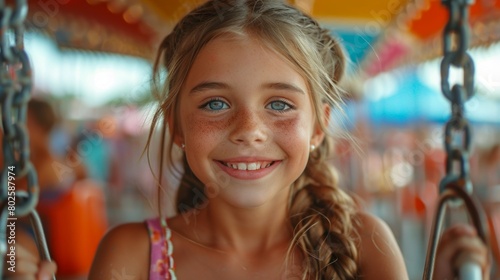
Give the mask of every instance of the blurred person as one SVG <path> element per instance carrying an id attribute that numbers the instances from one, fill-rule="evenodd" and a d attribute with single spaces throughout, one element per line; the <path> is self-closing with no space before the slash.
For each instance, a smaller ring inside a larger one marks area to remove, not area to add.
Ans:
<path id="1" fill-rule="evenodd" d="M 61 160 L 53 152 L 51 148 L 52 132 L 60 121 L 58 116 L 49 102 L 39 99 L 31 99 L 28 104 L 26 125 L 30 139 L 30 159 L 36 169 L 38 176 L 38 181 L 41 192 L 56 190 L 66 187 L 73 178 L 73 168 L 69 168 L 62 170 L 70 172 L 69 176 L 61 176 L 66 174 L 60 173 L 58 168 L 54 168 Z"/>
<path id="2" fill-rule="evenodd" d="M 88 179 L 83 165 L 72 157 L 61 158 L 53 153 L 50 143 L 53 130 L 60 120 L 49 102 L 39 99 L 33 99 L 28 102 L 27 117 L 27 125 L 30 141 L 31 160 L 37 172 L 40 195 L 37 210 L 41 217 L 51 257 L 58 265 L 58 279 L 84 279 L 87 275 L 90 268 L 91 262 L 99 241 L 107 228 L 106 214 L 103 193 L 100 187 L 94 182 Z M 33 268 L 26 267 L 21 263 L 15 275 L 22 275 Z M 18 237 L 26 243 L 25 233 L 20 233 Z M 32 234 L 30 227 L 25 225 L 28 234 Z M 32 244 L 27 246 L 30 250 L 37 249 Z M 21 247 L 21 256 L 26 253 Z"/>

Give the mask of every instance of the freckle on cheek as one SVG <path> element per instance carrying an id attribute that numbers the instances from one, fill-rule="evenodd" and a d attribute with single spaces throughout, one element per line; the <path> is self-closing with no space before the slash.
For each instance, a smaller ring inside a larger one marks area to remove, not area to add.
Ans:
<path id="1" fill-rule="evenodd" d="M 222 130 L 226 128 L 230 122 L 230 120 L 228 121 L 216 121 L 204 119 L 195 116 L 191 116 L 186 119 L 187 121 L 186 123 L 188 130 L 197 132 L 198 133 L 213 133 L 214 131 L 218 131 Z"/>
<path id="2" fill-rule="evenodd" d="M 280 134 L 286 142 L 290 145 L 296 145 L 297 137 L 297 135 L 302 135 L 307 132 L 306 131 L 304 126 L 300 124 L 299 119 L 297 118 L 291 118 L 293 119 L 289 119 L 276 121 L 274 127 L 276 128 L 276 132 Z"/>

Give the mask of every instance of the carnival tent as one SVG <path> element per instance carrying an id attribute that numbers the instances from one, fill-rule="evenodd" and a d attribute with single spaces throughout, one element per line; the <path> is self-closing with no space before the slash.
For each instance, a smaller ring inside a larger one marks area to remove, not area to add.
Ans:
<path id="1" fill-rule="evenodd" d="M 400 65 L 417 62 L 433 58 L 441 54 L 440 37 L 448 15 L 440 0 L 358 0 L 354 1 L 328 0 L 290 0 L 291 4 L 295 5 L 312 15 L 342 38 L 355 65 L 361 65 L 355 70 L 370 75 L 374 75 Z M 29 27 L 45 31 L 53 37 L 60 47 L 119 53 L 144 57 L 150 59 L 160 38 L 166 34 L 180 17 L 205 0 L 167 0 L 163 1 L 149 0 L 73 0 L 30 2 Z M 500 40 L 500 0 L 476 0 L 471 8 L 472 46 L 487 46 Z"/>

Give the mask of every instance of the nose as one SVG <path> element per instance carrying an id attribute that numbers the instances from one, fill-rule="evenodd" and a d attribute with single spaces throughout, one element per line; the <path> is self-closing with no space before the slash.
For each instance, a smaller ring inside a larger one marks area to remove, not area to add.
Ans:
<path id="1" fill-rule="evenodd" d="M 230 134 L 230 139 L 233 143 L 249 145 L 263 143 L 267 140 L 268 136 L 268 127 L 265 120 L 263 116 L 254 110 L 252 110 L 249 108 L 245 108 L 235 112 L 235 115 L 233 119 L 232 130 Z"/>

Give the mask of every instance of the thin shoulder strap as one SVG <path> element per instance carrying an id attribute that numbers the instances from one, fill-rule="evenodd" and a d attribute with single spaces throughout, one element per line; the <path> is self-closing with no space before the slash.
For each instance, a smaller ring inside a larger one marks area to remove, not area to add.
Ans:
<path id="1" fill-rule="evenodd" d="M 165 219 L 154 218 L 146 220 L 146 222 L 150 237 L 151 250 L 150 261 L 149 280 L 163 280 L 167 279 L 176 280 L 174 269 L 174 261 L 172 256 L 173 250 L 173 246 L 171 240 L 171 231 L 168 227 Z"/>

